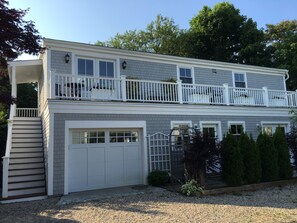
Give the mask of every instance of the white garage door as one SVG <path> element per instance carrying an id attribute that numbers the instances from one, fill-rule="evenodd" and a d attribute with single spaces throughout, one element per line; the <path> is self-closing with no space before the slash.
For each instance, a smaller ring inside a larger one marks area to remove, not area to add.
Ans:
<path id="1" fill-rule="evenodd" d="M 143 183 L 142 170 L 143 170 L 142 153 L 141 144 L 139 134 L 139 130 L 127 129 L 108 130 L 106 129 L 73 129 L 71 132 L 69 152 L 69 192 L 73 192 L 96 189 L 139 184 Z"/>

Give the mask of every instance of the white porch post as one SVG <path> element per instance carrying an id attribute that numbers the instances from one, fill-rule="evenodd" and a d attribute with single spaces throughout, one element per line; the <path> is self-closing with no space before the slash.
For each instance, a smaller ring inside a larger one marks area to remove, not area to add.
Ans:
<path id="1" fill-rule="evenodd" d="M 127 101 L 126 94 L 126 76 L 125 75 L 121 75 L 121 87 L 122 101 L 126 102 Z"/>
<path id="2" fill-rule="evenodd" d="M 267 107 L 269 107 L 269 101 L 268 88 L 266 87 L 261 88 L 263 89 L 263 95 L 264 105 Z"/>
<path id="3" fill-rule="evenodd" d="M 230 104 L 229 94 L 229 90 L 228 83 L 224 83 L 226 84 L 223 84 L 224 90 L 224 100 L 225 104 L 229 106 Z"/>
<path id="4" fill-rule="evenodd" d="M 14 98 L 18 97 L 17 96 L 17 90 L 16 75 L 16 67 L 14 66 L 12 66 L 11 81 L 11 96 Z M 12 111 L 12 117 L 9 118 L 11 118 L 15 116 L 16 114 L 16 105 L 14 102 L 14 105 L 13 103 L 11 107 Z"/>
<path id="5" fill-rule="evenodd" d="M 181 80 L 177 80 L 177 88 L 178 96 L 178 100 L 180 104 L 183 104 L 183 98 L 182 95 L 183 97 L 182 92 L 182 81 Z"/>

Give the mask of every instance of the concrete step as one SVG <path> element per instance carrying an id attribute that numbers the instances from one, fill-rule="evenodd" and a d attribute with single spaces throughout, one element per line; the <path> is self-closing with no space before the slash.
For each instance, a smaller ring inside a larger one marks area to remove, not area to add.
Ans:
<path id="1" fill-rule="evenodd" d="M 43 157 L 25 157 L 23 158 L 11 158 L 10 160 L 10 164 L 23 164 L 27 163 L 25 164 L 30 163 L 39 163 L 44 161 Z"/>
<path id="2" fill-rule="evenodd" d="M 8 176 L 10 177 L 11 176 L 24 176 L 36 174 L 44 174 L 44 168 L 37 168 L 33 169 L 21 169 L 9 170 Z"/>
<path id="3" fill-rule="evenodd" d="M 42 134 L 40 133 L 24 133 L 26 134 L 22 133 L 13 133 L 12 136 L 12 138 L 42 138 Z"/>
<path id="4" fill-rule="evenodd" d="M 43 147 L 43 144 L 40 142 L 22 142 L 24 143 L 14 142 L 16 143 L 12 143 L 12 148 L 28 148 L 28 147 L 30 148 Z"/>
<path id="5" fill-rule="evenodd" d="M 19 153 L 14 153 L 16 152 L 11 151 L 10 156 L 10 158 L 26 158 L 31 157 L 29 158 L 38 157 L 42 157 L 43 159 L 43 152 L 26 152 L 28 153 L 23 152 Z"/>
<path id="6" fill-rule="evenodd" d="M 9 170 L 18 170 L 34 168 L 42 168 L 44 167 L 44 163 L 42 162 L 40 163 L 30 163 L 20 164 L 16 164 L 10 163 L 9 166 Z"/>
<path id="7" fill-rule="evenodd" d="M 40 134 L 42 133 L 41 129 L 13 129 L 12 132 L 12 134 Z"/>
<path id="8" fill-rule="evenodd" d="M 15 182 L 33 181 L 40 180 L 45 180 L 45 178 L 44 174 L 35 174 L 37 175 L 32 175 L 16 176 L 9 176 L 8 181 L 8 183 Z"/>
<path id="9" fill-rule="evenodd" d="M 32 153 L 37 152 L 43 152 L 43 148 L 41 147 L 26 147 L 22 148 L 20 147 L 16 147 L 11 149 L 11 153 L 29 153 L 34 152 Z"/>
<path id="10" fill-rule="evenodd" d="M 45 187 L 45 181 L 43 180 L 39 180 L 37 181 L 21 182 L 13 182 L 8 184 L 8 191 L 9 191 L 13 189 L 20 189 L 36 187 Z"/>
<path id="11" fill-rule="evenodd" d="M 42 138 L 12 138 L 12 143 L 31 143 L 38 142 L 42 142 Z"/>
<path id="12" fill-rule="evenodd" d="M 25 189 L 16 190 L 8 191 L 8 195 L 9 197 L 12 196 L 30 195 L 31 194 L 44 193 L 46 192 L 45 187 L 39 187 L 35 188 Z"/>

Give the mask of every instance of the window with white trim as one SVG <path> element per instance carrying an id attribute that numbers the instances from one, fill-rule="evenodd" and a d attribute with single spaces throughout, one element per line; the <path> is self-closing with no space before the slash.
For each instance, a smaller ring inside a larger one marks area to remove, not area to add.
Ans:
<path id="1" fill-rule="evenodd" d="M 273 124 L 263 123 L 262 126 L 262 133 L 266 133 L 267 135 L 272 137 L 275 132 L 277 127 L 280 127 L 282 131 L 284 134 L 287 133 L 288 128 L 288 124 Z"/>
<path id="2" fill-rule="evenodd" d="M 98 64 L 99 66 L 99 77 L 115 78 L 114 77 L 114 62 L 108 61 L 99 60 Z"/>
<path id="3" fill-rule="evenodd" d="M 208 137 L 215 139 L 217 139 L 221 140 L 222 136 L 221 131 L 221 122 L 219 121 L 200 121 L 200 130 L 202 134 L 207 136 Z"/>
<path id="4" fill-rule="evenodd" d="M 138 142 L 139 140 L 138 136 L 138 132 L 136 131 L 110 131 L 109 135 L 110 139 L 110 143 L 125 143 Z"/>
<path id="5" fill-rule="evenodd" d="M 242 88 L 246 88 L 247 84 L 246 83 L 246 77 L 245 73 L 240 73 L 236 72 L 232 75 L 234 75 L 234 87 Z"/>
<path id="6" fill-rule="evenodd" d="M 171 126 L 172 130 L 174 128 L 176 129 L 172 132 L 173 140 L 175 143 L 176 144 L 181 144 L 182 140 L 181 135 L 181 131 L 185 131 L 184 132 L 188 131 L 188 129 L 192 127 L 192 122 L 190 121 L 173 121 L 171 122 Z"/>
<path id="7" fill-rule="evenodd" d="M 232 135 L 238 140 L 239 140 L 241 134 L 244 130 L 244 125 L 240 123 L 234 123 L 229 125 L 229 130 Z"/>
<path id="8" fill-rule="evenodd" d="M 72 133 L 72 144 L 90 144 L 101 143 L 105 143 L 105 132 L 101 130 L 74 130 Z"/>
<path id="9" fill-rule="evenodd" d="M 192 69 L 188 68 L 179 68 L 179 79 L 180 79 L 182 83 L 187 84 L 193 84 L 193 82 Z"/>
<path id="10" fill-rule="evenodd" d="M 94 74 L 94 61 L 91 59 L 78 58 L 77 61 L 77 69 L 78 75 L 89 76 L 93 76 Z"/>

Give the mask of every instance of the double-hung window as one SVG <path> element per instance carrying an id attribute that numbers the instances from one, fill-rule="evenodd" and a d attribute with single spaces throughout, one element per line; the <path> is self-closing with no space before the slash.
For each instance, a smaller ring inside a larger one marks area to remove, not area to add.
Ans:
<path id="1" fill-rule="evenodd" d="M 87 76 L 93 76 L 94 74 L 94 61 L 92 59 L 88 59 L 78 58 L 78 64 L 77 62 L 78 68 L 77 66 L 78 70 L 78 75 Z"/>
<path id="2" fill-rule="evenodd" d="M 232 135 L 238 140 L 239 140 L 240 136 L 241 133 L 244 132 L 245 126 L 245 122 L 228 122 L 229 130 Z"/>
<path id="3" fill-rule="evenodd" d="M 238 73 L 236 72 L 232 75 L 234 75 L 234 87 L 241 88 L 246 88 L 247 84 L 246 86 L 246 77 L 245 73 Z"/>
<path id="4" fill-rule="evenodd" d="M 99 76 L 102 77 L 110 78 L 114 78 L 114 62 L 106 61 L 101 61 L 100 59 L 99 64 Z"/>
<path id="5" fill-rule="evenodd" d="M 187 84 L 193 84 L 192 70 L 189 68 L 179 68 L 179 79 L 180 79 L 182 83 Z"/>
<path id="6" fill-rule="evenodd" d="M 262 132 L 272 137 L 275 132 L 277 127 L 280 127 L 282 132 L 285 134 L 287 132 L 288 128 L 288 124 L 282 123 L 264 123 L 266 122 L 262 123 Z"/>

